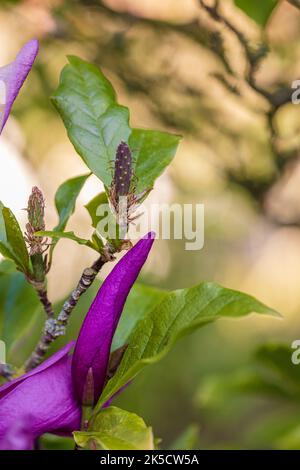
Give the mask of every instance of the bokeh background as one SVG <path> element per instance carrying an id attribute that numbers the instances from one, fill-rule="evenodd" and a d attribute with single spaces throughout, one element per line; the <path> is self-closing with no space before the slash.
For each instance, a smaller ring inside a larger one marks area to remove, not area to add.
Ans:
<path id="1" fill-rule="evenodd" d="M 204 280 L 214 281 L 251 294 L 281 312 L 283 319 L 263 318 L 253 315 L 243 320 L 222 320 L 181 341 L 161 363 L 145 370 L 118 401 L 119 405 L 140 414 L 153 428 L 165 448 L 183 433 L 199 448 L 285 447 L 281 440 L 267 434 L 300 410 L 293 403 L 279 402 L 268 396 L 224 394 L 223 400 L 211 400 L 210 392 L 212 377 L 222 380 L 251 363 L 255 349 L 269 342 L 281 342 L 289 345 L 300 336 L 300 166 L 298 161 L 300 140 L 300 106 L 290 103 L 291 82 L 300 78 L 300 11 L 288 2 L 282 0 L 263 30 L 229 0 L 220 2 L 220 11 L 233 27 L 244 34 L 251 50 L 258 53 L 257 64 L 252 70 L 243 47 L 235 32 L 209 14 L 199 0 L 40 0 L 0 1 L 0 63 L 5 64 L 11 61 L 23 43 L 36 36 L 41 45 L 37 62 L 16 103 L 0 142 L 0 199 L 24 221 L 24 209 L 32 185 L 38 185 L 44 192 L 47 203 L 47 225 L 50 229 L 57 222 L 52 200 L 58 185 L 69 177 L 85 173 L 86 168 L 67 139 L 65 129 L 49 98 L 58 85 L 59 75 L 68 54 L 73 54 L 98 64 L 115 86 L 121 103 L 130 107 L 133 126 L 163 129 L 182 134 L 184 138 L 172 165 L 157 182 L 151 196 L 151 202 L 205 203 L 205 245 L 201 251 L 186 251 L 182 241 L 158 241 L 141 280 L 151 285 L 171 289 L 190 286 Z M 49 296 L 56 301 L 67 295 L 77 281 L 82 270 L 95 256 L 88 250 L 63 239 L 57 248 L 49 281 Z M 91 177 L 78 200 L 76 212 L 68 226 L 84 237 L 89 230 L 89 218 L 83 206 L 101 190 L 101 182 Z M 300 449 L 300 436 L 294 445 Z M 255 84 L 250 81 L 253 72 Z M 264 96 L 263 89 L 271 96 Z"/>

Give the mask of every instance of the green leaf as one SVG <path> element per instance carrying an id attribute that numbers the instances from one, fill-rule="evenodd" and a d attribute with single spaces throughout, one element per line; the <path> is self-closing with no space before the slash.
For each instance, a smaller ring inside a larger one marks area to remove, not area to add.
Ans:
<path id="1" fill-rule="evenodd" d="M 7 260 L 6 258 L 6 260 L 2 260 L 0 263 L 0 276 L 10 274 L 15 272 L 15 265 L 11 260 Z"/>
<path id="2" fill-rule="evenodd" d="M 4 207 L 2 210 L 3 219 L 4 219 L 7 241 L 12 250 L 12 252 L 19 266 L 24 272 L 29 273 L 31 268 L 30 267 L 30 260 L 25 241 L 21 230 L 17 220 L 12 212 L 9 208 Z"/>
<path id="3" fill-rule="evenodd" d="M 0 242 L 0 252 L 4 258 L 14 261 L 17 266 L 19 267 L 19 263 L 17 258 L 15 256 L 11 249 L 8 245 L 1 241 Z"/>
<path id="4" fill-rule="evenodd" d="M 92 226 L 96 228 L 93 236 L 99 240 L 104 238 L 109 241 L 111 245 L 115 247 L 117 251 L 121 246 L 123 239 L 120 235 L 121 231 L 119 224 L 118 224 L 115 216 L 112 212 L 108 203 L 108 199 L 107 194 L 104 192 L 99 194 L 95 197 L 85 206 L 88 211 L 90 216 L 92 220 Z"/>
<path id="5" fill-rule="evenodd" d="M 92 172 L 109 188 L 112 178 L 112 165 L 115 159 L 116 150 L 121 141 L 128 142 L 132 150 L 135 161 L 133 165 L 137 178 L 137 190 L 141 191 L 152 187 L 155 179 L 171 161 L 175 154 L 179 140 L 179 136 L 157 131 L 135 129 L 131 129 L 129 125 L 129 112 L 127 108 L 118 104 L 115 92 L 111 84 L 96 66 L 72 56 L 62 72 L 59 86 L 52 99 L 63 120 L 70 139 L 78 153 Z"/>
<path id="6" fill-rule="evenodd" d="M 134 170 L 137 182 L 137 193 L 142 192 L 143 190 L 152 188 L 153 184 L 156 179 L 171 162 L 174 157 L 181 138 L 180 136 L 153 130 L 133 129 L 129 141 L 130 148 L 133 149 L 133 153 L 135 161 Z"/>
<path id="7" fill-rule="evenodd" d="M 278 0 L 235 0 L 235 5 L 239 8 L 248 16 L 254 20 L 255 22 L 264 27 L 267 23 L 274 9 L 278 4 Z"/>
<path id="8" fill-rule="evenodd" d="M 128 109 L 117 104 L 115 92 L 110 83 L 97 67 L 76 57 L 68 57 L 69 63 L 62 71 L 59 87 L 52 99 L 62 118 L 67 129 L 69 137 L 76 150 L 93 173 L 109 187 L 111 180 L 111 173 L 110 166 L 115 157 L 116 148 L 121 141 L 127 141 L 130 134 Z"/>
<path id="9" fill-rule="evenodd" d="M 291 362 L 292 349 L 286 345 L 270 343 L 259 347 L 253 356 L 253 361 L 247 366 L 228 375 L 222 376 L 218 375 L 209 377 L 201 386 L 197 394 L 197 400 L 200 406 L 221 409 L 228 400 L 236 396 L 248 395 L 266 397 L 270 400 L 272 398 L 283 400 L 292 403 L 292 401 L 299 402 L 300 392 L 300 368 Z"/>
<path id="10" fill-rule="evenodd" d="M 84 245 L 89 247 L 97 251 L 98 251 L 98 248 L 89 240 L 81 238 L 75 235 L 76 234 L 72 231 L 68 232 L 48 231 L 39 231 L 34 234 L 37 236 L 50 237 L 54 239 L 59 239 L 63 238 L 72 240 L 81 245 Z"/>
<path id="11" fill-rule="evenodd" d="M 32 351 L 36 344 L 40 335 L 44 321 L 44 313 L 42 309 L 37 295 L 34 289 L 26 280 L 24 274 L 15 271 L 11 271 L 6 262 L 0 262 L 0 269 L 2 273 L 0 277 L 0 337 L 6 344 L 8 362 L 12 362 L 16 365 L 20 366 Z"/>
<path id="12" fill-rule="evenodd" d="M 102 410 L 94 421 L 92 429 L 87 432 L 75 432 L 73 433 L 76 444 L 84 448 L 106 450 L 154 450 L 154 441 L 151 427 L 147 427 L 142 418 L 135 414 L 112 406 Z"/>
<path id="13" fill-rule="evenodd" d="M 164 295 L 167 295 L 167 292 L 137 283 L 136 282 L 129 294 L 113 340 L 112 351 L 122 346 L 127 342 L 130 335 L 137 322 L 146 316 L 151 309 L 161 301 Z M 80 329 L 85 316 L 99 288 L 99 283 L 94 283 L 80 299 L 72 314 L 66 335 L 58 339 L 54 345 L 56 351 L 69 341 L 77 338 Z M 55 311 L 60 312 L 63 302 L 59 302 L 55 307 Z"/>
<path id="14" fill-rule="evenodd" d="M 17 258 L 7 240 L 7 237 L 5 223 L 4 217 L 2 212 L 5 207 L 0 200 L 0 253 L 3 257 L 13 261 L 19 268 L 20 264 Z"/>
<path id="15" fill-rule="evenodd" d="M 55 204 L 59 217 L 59 221 L 57 225 L 53 230 L 60 232 L 64 230 L 70 217 L 74 213 L 76 201 L 81 190 L 86 181 L 90 175 L 90 172 L 89 174 L 76 177 L 70 179 L 61 184 L 56 193 L 55 198 Z"/>
<path id="16" fill-rule="evenodd" d="M 241 317 L 252 312 L 277 315 L 277 313 L 252 297 L 237 291 L 227 289 L 212 283 L 202 283 L 197 286 L 172 292 L 165 296 L 160 303 L 141 320 L 137 324 L 133 330 L 128 341 L 128 346 L 121 363 L 115 375 L 107 384 L 94 411 L 99 411 L 102 405 L 115 393 L 136 375 L 144 367 L 148 364 L 154 363 L 162 359 L 175 343 L 179 339 L 197 329 L 222 317 Z"/>

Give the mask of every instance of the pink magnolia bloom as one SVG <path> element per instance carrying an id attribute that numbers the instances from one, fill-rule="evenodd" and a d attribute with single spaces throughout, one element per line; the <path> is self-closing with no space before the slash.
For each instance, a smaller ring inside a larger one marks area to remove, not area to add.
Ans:
<path id="1" fill-rule="evenodd" d="M 13 104 L 24 82 L 32 67 L 38 52 L 39 44 L 37 40 L 33 39 L 25 44 L 17 56 L 14 62 L 6 66 L 0 67 L 0 135 L 8 118 Z"/>
<path id="2" fill-rule="evenodd" d="M 26 374 L 0 387 L 0 449 L 21 450 L 28 450 L 33 448 L 35 439 L 47 432 L 68 435 L 73 431 L 80 429 L 82 399 L 87 380 L 92 373 L 93 395 L 96 401 L 104 388 L 110 353 L 112 340 L 127 297 L 140 271 L 148 256 L 155 237 L 150 233 L 136 244 L 117 264 L 101 286 L 87 314 L 79 334 L 73 355 L 70 354 L 75 342 L 68 344 L 39 366 Z"/>

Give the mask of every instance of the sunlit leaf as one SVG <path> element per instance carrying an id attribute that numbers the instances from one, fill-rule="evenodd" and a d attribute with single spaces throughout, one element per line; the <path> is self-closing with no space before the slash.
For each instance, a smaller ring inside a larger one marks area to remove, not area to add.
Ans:
<path id="1" fill-rule="evenodd" d="M 26 280 L 24 274 L 11 270 L 5 262 L 0 262 L 0 269 L 1 273 L 0 278 L 0 338 L 5 341 L 7 352 L 7 361 L 17 365 L 21 365 L 36 344 L 41 331 L 44 320 L 44 315 L 37 295 L 34 289 Z"/>
<path id="2" fill-rule="evenodd" d="M 89 247 L 98 251 L 96 246 L 89 240 L 78 237 L 73 231 L 68 232 L 48 231 L 39 231 L 35 233 L 38 236 L 49 237 L 55 239 L 59 239 L 63 238 L 72 240 L 81 245 L 84 245 Z"/>
<path id="3" fill-rule="evenodd" d="M 113 450 L 154 450 L 154 441 L 151 427 L 147 427 L 142 418 L 135 414 L 112 406 L 102 410 L 92 424 L 92 428 L 87 432 L 74 432 L 74 438 L 77 444 L 81 447 L 90 449 Z"/>

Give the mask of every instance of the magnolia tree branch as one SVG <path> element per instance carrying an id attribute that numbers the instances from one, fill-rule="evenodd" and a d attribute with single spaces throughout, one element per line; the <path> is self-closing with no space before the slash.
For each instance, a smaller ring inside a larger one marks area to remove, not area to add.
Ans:
<path id="1" fill-rule="evenodd" d="M 94 281 L 97 275 L 105 263 L 114 259 L 112 252 L 107 251 L 106 253 L 101 255 L 93 264 L 92 266 L 84 270 L 76 288 L 72 292 L 67 300 L 64 304 L 62 309 L 58 316 L 57 322 L 59 326 L 65 329 L 69 320 L 69 318 L 73 310 L 76 306 L 82 294 L 84 294 Z"/>
<path id="2" fill-rule="evenodd" d="M 78 283 L 76 288 L 72 292 L 64 304 L 62 309 L 57 318 L 55 320 L 54 315 L 47 318 L 42 335 L 37 346 L 29 358 L 26 362 L 24 367 L 26 372 L 37 366 L 43 359 L 53 341 L 54 341 L 60 336 L 65 334 L 66 328 L 71 314 L 78 302 L 80 298 L 88 289 L 92 284 L 104 264 L 114 259 L 114 255 L 111 247 L 106 247 L 100 257 L 94 262 L 92 266 L 84 270 Z"/>

